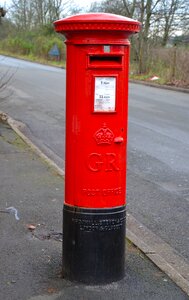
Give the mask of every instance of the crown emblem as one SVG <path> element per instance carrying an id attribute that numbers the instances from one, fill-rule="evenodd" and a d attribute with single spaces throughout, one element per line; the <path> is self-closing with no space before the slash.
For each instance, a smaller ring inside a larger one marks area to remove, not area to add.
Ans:
<path id="1" fill-rule="evenodd" d="M 113 140 L 114 136 L 113 132 L 108 128 L 107 127 L 105 123 L 103 126 L 103 127 L 98 130 L 94 135 L 94 137 L 98 145 L 103 144 L 111 144 Z"/>

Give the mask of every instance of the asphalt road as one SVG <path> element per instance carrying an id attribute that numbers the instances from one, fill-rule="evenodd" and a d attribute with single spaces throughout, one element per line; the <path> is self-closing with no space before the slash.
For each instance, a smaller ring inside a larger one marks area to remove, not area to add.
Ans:
<path id="1" fill-rule="evenodd" d="M 59 69 L 15 59 L 0 56 L 0 69 L 7 79 L 13 74 L 13 77 L 8 84 L 8 88 L 4 91 L 3 95 L 4 99 L 0 101 L 0 110 L 6 111 L 8 113 L 14 118 L 26 124 L 24 130 L 29 137 L 49 156 L 59 165 L 63 167 L 64 147 L 65 100 L 65 70 Z"/>
<path id="2" fill-rule="evenodd" d="M 128 210 L 141 222 L 167 242 L 185 258 L 189 261 L 189 235 L 188 231 L 189 223 L 189 124 L 189 94 L 155 88 L 130 83 L 129 112 L 128 174 Z M 8 89 L 4 92 L 7 96 L 4 100 L 0 100 L 0 110 L 6 112 L 14 118 L 27 124 L 24 130 L 37 145 L 61 167 L 63 166 L 64 151 L 65 95 L 65 70 L 17 60 L 12 58 L 5 58 L 0 56 L 0 67 L 2 72 L 15 73 L 9 85 Z"/>

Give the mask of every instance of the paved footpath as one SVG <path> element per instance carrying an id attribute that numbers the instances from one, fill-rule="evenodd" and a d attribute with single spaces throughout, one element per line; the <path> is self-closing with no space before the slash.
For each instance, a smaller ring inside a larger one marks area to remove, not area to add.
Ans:
<path id="1" fill-rule="evenodd" d="M 130 300 L 140 299 L 141 300 L 185 300 L 189 298 L 186 294 L 151 262 L 135 247 L 127 241 L 126 266 L 125 264 L 126 274 L 124 279 L 118 282 L 103 286 L 89 286 L 76 283 L 72 283 L 63 279 L 61 273 L 62 264 L 61 261 L 62 251 L 61 247 L 62 231 L 63 180 L 59 175 L 30 150 L 26 145 L 12 130 L 8 125 L 0 122 L 0 236 L 0 299 L 7 300 L 57 300 L 61 299 L 66 300 L 82 299 L 87 300 L 110 300 L 114 299 L 119 300 L 125 299 Z"/>

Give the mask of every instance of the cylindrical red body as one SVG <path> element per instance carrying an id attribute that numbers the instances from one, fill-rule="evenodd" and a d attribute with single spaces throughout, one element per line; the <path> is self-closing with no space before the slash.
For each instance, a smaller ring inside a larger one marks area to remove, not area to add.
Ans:
<path id="1" fill-rule="evenodd" d="M 112 14 L 87 14 L 74 16 L 55 22 L 55 30 L 62 33 L 66 36 L 67 55 L 66 116 L 66 154 L 65 167 L 65 192 L 64 215 L 65 221 L 63 230 L 69 224 L 65 234 L 69 233 L 70 227 L 78 227 L 78 235 L 84 232 L 94 234 L 94 232 L 106 232 L 111 240 L 111 231 L 117 240 L 116 231 L 120 231 L 123 238 L 121 244 L 124 245 L 125 229 L 126 179 L 126 159 L 127 137 L 128 107 L 128 80 L 129 58 L 129 45 L 128 36 L 132 33 L 139 31 L 140 25 L 137 21 Z M 65 267 L 65 273 L 71 278 L 79 280 L 71 266 L 67 259 L 63 259 Z M 82 252 L 77 247 L 73 249 L 70 242 L 65 239 L 63 244 L 69 244 L 64 253 L 77 251 Z M 98 282 L 97 275 L 92 274 L 90 282 Z M 85 282 L 89 276 L 87 267 L 83 274 Z M 110 281 L 122 276 L 120 274 L 103 281 Z M 118 256 L 124 257 L 124 246 L 121 246 L 122 250 Z M 98 221 L 98 215 L 104 215 Z M 124 264 L 122 258 L 119 265 Z M 74 243 L 76 239 L 73 235 Z M 121 274 L 124 272 L 122 267 Z M 107 218 L 106 215 L 112 216 Z"/>

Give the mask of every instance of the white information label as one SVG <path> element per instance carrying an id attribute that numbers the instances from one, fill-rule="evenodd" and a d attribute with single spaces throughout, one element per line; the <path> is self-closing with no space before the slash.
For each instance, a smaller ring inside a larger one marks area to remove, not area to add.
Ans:
<path id="1" fill-rule="evenodd" d="M 116 77 L 95 77 L 95 86 L 94 105 L 94 111 L 97 112 L 113 112 L 115 111 L 116 97 Z"/>

